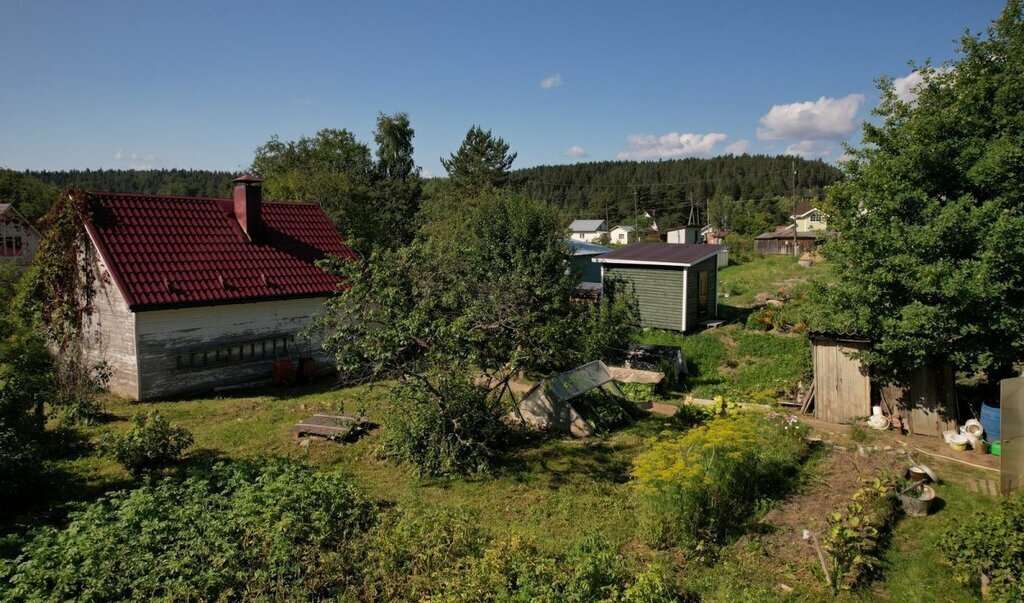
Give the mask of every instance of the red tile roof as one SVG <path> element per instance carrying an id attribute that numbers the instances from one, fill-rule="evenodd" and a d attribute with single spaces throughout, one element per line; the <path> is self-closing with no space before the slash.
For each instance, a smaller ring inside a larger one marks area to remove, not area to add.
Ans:
<path id="1" fill-rule="evenodd" d="M 234 216 L 232 199 L 221 199 L 89 192 L 85 199 L 90 215 L 86 220 L 86 227 L 131 309 L 195 306 L 329 295 L 338 288 L 338 279 L 315 267 L 314 262 L 329 255 L 344 259 L 354 259 L 358 256 L 344 241 L 321 208 L 317 204 L 282 202 L 262 202 L 262 212 L 266 235 L 257 243 L 249 242 Z"/>

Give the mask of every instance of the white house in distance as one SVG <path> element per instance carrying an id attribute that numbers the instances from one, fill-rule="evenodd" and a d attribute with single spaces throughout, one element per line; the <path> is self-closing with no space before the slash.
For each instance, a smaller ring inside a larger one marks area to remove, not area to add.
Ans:
<path id="1" fill-rule="evenodd" d="M 330 256 L 354 261 L 357 257 L 317 203 L 262 202 L 260 179 L 248 175 L 236 179 L 233 199 L 85 192 L 82 218 L 90 241 L 85 251 L 98 271 L 83 319 L 83 346 L 90 360 L 107 362 L 112 373 L 108 385 L 111 392 L 137 400 L 152 400 L 232 386 L 270 382 L 272 373 L 294 367 L 297 359 L 302 373 L 334 366 L 317 341 L 305 341 L 299 335 L 339 284 L 338 278 L 318 268 L 315 261 Z"/>
<path id="2" fill-rule="evenodd" d="M 616 245 L 623 245 L 633 243 L 637 241 L 635 229 L 634 225 L 618 225 L 609 232 L 610 239 L 609 242 Z"/>
<path id="3" fill-rule="evenodd" d="M 603 220 L 588 220 L 576 219 L 568 227 L 570 239 L 586 242 L 595 242 L 603 236 L 609 234 L 608 228 Z"/>
<path id="4" fill-rule="evenodd" d="M 650 210 L 646 210 L 642 213 L 644 217 L 650 220 L 650 231 L 659 231 L 659 228 L 655 212 Z"/>
<path id="5" fill-rule="evenodd" d="M 695 244 L 704 242 L 700 236 L 701 226 L 684 226 L 666 230 L 666 242 L 673 244 Z"/>
<path id="6" fill-rule="evenodd" d="M 0 261 L 14 263 L 19 266 L 26 266 L 31 264 L 39 244 L 41 237 L 40 233 L 31 222 L 15 209 L 13 205 L 8 203 L 0 203 Z"/>
<path id="7" fill-rule="evenodd" d="M 801 203 L 796 206 L 794 214 L 789 218 L 794 221 L 798 232 L 806 232 L 818 230 L 827 231 L 827 218 L 818 208 L 806 203 Z"/>

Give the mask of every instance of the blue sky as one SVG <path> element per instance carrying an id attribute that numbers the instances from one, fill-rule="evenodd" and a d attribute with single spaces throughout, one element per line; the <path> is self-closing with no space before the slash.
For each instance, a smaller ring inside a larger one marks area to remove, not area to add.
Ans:
<path id="1" fill-rule="evenodd" d="M 1003 7 L 997 0 L 804 1 L 608 2 L 291 2 L 0 0 L 0 166 L 21 169 L 171 167 L 237 170 L 249 164 L 255 148 L 275 133 L 287 141 L 326 127 L 347 128 L 369 144 L 378 111 L 407 111 L 416 131 L 416 158 L 427 174 L 442 174 L 439 158 L 455 150 L 472 123 L 491 129 L 520 154 L 515 166 L 626 158 L 709 156 L 732 152 L 796 153 L 835 161 L 842 141 L 858 142 L 861 124 L 878 100 L 873 80 L 882 75 L 907 77 L 909 60 L 942 62 L 955 56 L 955 40 L 966 28 L 981 32 Z"/>

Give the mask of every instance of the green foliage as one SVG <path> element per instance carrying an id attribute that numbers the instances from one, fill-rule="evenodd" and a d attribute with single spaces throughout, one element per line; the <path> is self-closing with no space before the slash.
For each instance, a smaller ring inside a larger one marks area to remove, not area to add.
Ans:
<path id="1" fill-rule="evenodd" d="M 853 501 L 842 511 L 835 512 L 829 517 L 827 530 L 822 538 L 822 545 L 831 569 L 832 585 L 835 590 L 850 590 L 863 585 L 871 578 L 881 565 L 881 555 L 884 551 L 883 543 L 887 541 L 887 534 L 897 517 L 898 498 L 893 480 L 886 477 L 878 477 L 870 480 L 853 495 Z"/>
<path id="2" fill-rule="evenodd" d="M 882 121 L 864 124 L 864 145 L 849 151 L 854 159 L 843 164 L 847 179 L 830 190 L 830 225 L 843 234 L 824 248 L 824 255 L 835 264 L 838 280 L 828 289 L 822 323 L 813 327 L 857 332 L 871 338 L 874 347 L 861 358 L 881 380 L 896 379 L 936 357 L 950 360 L 961 370 L 986 373 L 993 382 L 1012 373 L 1012 364 L 1024 360 L 1024 340 L 1017 335 L 1024 320 L 1024 185 L 1020 175 L 1024 167 L 1024 120 L 1020 119 L 1024 96 L 1020 75 L 1024 70 L 1024 10 L 1019 0 L 1010 0 L 985 36 L 966 34 L 961 38 L 958 60 L 937 69 L 927 64 L 918 69 L 924 79 L 910 103 L 896 96 L 891 79 L 881 79 L 882 101 L 875 111 Z"/>
<path id="3" fill-rule="evenodd" d="M 745 413 L 716 419 L 701 427 L 697 427 L 678 437 L 654 443 L 650 449 L 637 457 L 632 470 L 633 484 L 638 500 L 638 516 L 642 536 L 649 544 L 660 546 L 671 545 L 692 547 L 696 555 L 710 553 L 707 547 L 719 543 L 743 527 L 762 499 L 786 493 L 808 450 L 806 439 L 807 428 L 790 416 Z"/>
<path id="4" fill-rule="evenodd" d="M 456 368 L 430 372 L 421 379 L 405 379 L 389 392 L 395 413 L 382 442 L 382 452 L 387 458 L 412 464 L 419 475 L 438 476 L 486 471 L 503 448 L 509 435 L 509 428 L 503 420 L 509 409 L 496 393 L 472 383 L 468 375 L 459 373 Z"/>
<path id="5" fill-rule="evenodd" d="M 602 388 L 597 388 L 572 399 L 571 404 L 584 419 L 594 426 L 598 433 L 615 429 L 631 423 L 639 414 L 639 410 L 632 403 L 627 400 L 607 392 Z"/>
<path id="6" fill-rule="evenodd" d="M 509 145 L 501 138 L 495 138 L 490 130 L 484 131 L 481 127 L 474 125 L 467 132 L 466 136 L 459 149 L 447 159 L 441 158 L 441 162 L 448 174 L 450 184 L 459 191 L 473 195 L 479 194 L 489 188 L 500 188 L 508 181 L 510 167 L 516 158 L 516 153 L 509 154 Z"/>
<path id="7" fill-rule="evenodd" d="M 673 421 L 682 429 L 689 429 L 696 426 L 701 425 L 713 418 L 714 414 L 711 410 L 701 405 L 684 403 L 679 405 L 676 412 L 673 416 Z"/>
<path id="8" fill-rule="evenodd" d="M 648 402 L 658 397 L 654 384 L 648 383 L 618 382 L 617 385 L 626 397 L 633 402 Z"/>
<path id="9" fill-rule="evenodd" d="M 5 203 L 12 203 L 17 210 L 29 220 L 34 222 L 47 212 L 57 193 L 57 187 L 45 183 L 29 174 L 0 168 L 0 198 Z"/>
<path id="10" fill-rule="evenodd" d="M 753 330 L 766 331 L 772 330 L 775 324 L 777 312 L 771 307 L 766 306 L 756 310 L 749 315 L 746 322 L 746 327 Z"/>
<path id="11" fill-rule="evenodd" d="M 43 341 L 28 330 L 18 328 L 6 321 L 0 319 L 0 503 L 20 494 L 26 482 L 40 469 L 40 444 L 44 434 L 44 406 L 51 398 L 56 388 L 52 374 L 52 359 Z"/>
<path id="12" fill-rule="evenodd" d="M 465 602 L 541 602 L 546 603 L 567 602 L 636 603 L 678 601 L 657 570 L 652 569 L 635 576 L 631 575 L 617 552 L 600 538 L 591 537 L 580 540 L 563 560 L 545 555 L 519 537 L 513 536 L 495 542 L 469 564 L 442 585 L 441 592 L 430 600 L 448 603 Z"/>
<path id="13" fill-rule="evenodd" d="M 101 191 L 111 191 L 131 193 L 175 195 L 225 198 L 231 196 L 233 172 L 204 170 L 182 169 L 140 170 L 128 169 L 77 170 L 61 171 L 29 171 L 28 174 L 54 188 L 47 200 L 43 213 L 48 209 L 57 189 L 74 188 Z"/>
<path id="14" fill-rule="evenodd" d="M 312 138 L 302 137 L 296 141 L 281 141 L 276 135 L 256 150 L 251 170 L 264 178 L 265 197 L 271 199 L 313 201 L 321 204 L 339 230 L 357 248 L 368 251 L 377 247 L 390 248 L 409 241 L 414 233 L 421 194 L 421 181 L 412 159 L 414 132 L 405 113 L 391 116 L 380 114 L 374 136 L 377 146 L 375 162 L 367 145 L 357 140 L 352 132 L 344 129 L 323 129 Z"/>
<path id="15" fill-rule="evenodd" d="M 186 449 L 193 444 L 193 437 L 187 429 L 172 425 L 154 408 L 147 415 L 135 414 L 131 420 L 132 426 L 125 434 L 112 437 L 104 446 L 111 455 L 134 476 L 138 477 L 171 465 L 179 460 Z"/>
<path id="16" fill-rule="evenodd" d="M 0 583 L 7 583 L 8 596 L 15 600 L 231 600 L 318 599 L 341 588 L 352 574 L 353 560 L 361 553 L 356 544 L 376 516 L 372 505 L 341 476 L 318 474 L 301 465 L 277 461 L 255 464 L 218 465 L 207 472 L 180 482 L 169 479 L 150 482 L 135 490 L 115 493 L 72 513 L 67 528 L 42 528 L 28 544 L 18 559 L 0 565 Z"/>
<path id="17" fill-rule="evenodd" d="M 1024 492 L 1018 492 L 1000 502 L 998 509 L 992 512 L 980 512 L 956 522 L 941 541 L 941 548 L 952 566 L 958 580 L 965 584 L 977 587 L 982 574 L 990 579 L 991 596 L 993 600 L 1010 602 L 1024 600 Z"/>
<path id="18" fill-rule="evenodd" d="M 755 242 L 752 236 L 741 234 L 737 232 L 729 232 L 724 239 L 724 244 L 728 247 L 729 253 L 729 261 L 733 264 L 745 264 L 754 260 L 757 256 Z"/>
<path id="19" fill-rule="evenodd" d="M 640 208 L 657 209 L 657 222 L 662 229 L 688 223 L 688 203 L 696 199 L 711 199 L 706 212 L 711 224 L 748 235 L 755 235 L 786 218 L 792 211 L 791 186 L 793 156 L 759 156 L 729 156 L 643 162 L 625 161 L 607 161 L 533 167 L 512 172 L 509 179 L 511 186 L 550 203 L 565 213 L 577 217 L 608 217 L 611 223 L 634 224 L 634 201 L 632 191 L 636 190 Z M 821 198 L 826 186 L 839 180 L 843 176 L 836 167 L 820 160 L 809 161 L 797 158 L 797 195 L 801 198 Z"/>
<path id="20" fill-rule="evenodd" d="M 583 310 L 578 324 L 582 330 L 577 348 L 578 352 L 576 362 L 580 364 L 598 359 L 608 362 L 618 363 L 626 346 L 636 332 L 639 324 L 639 315 L 635 297 L 630 291 L 619 290 L 613 294 L 603 295 L 595 306 Z M 607 282 L 606 291 L 615 289 L 615 283 Z"/>

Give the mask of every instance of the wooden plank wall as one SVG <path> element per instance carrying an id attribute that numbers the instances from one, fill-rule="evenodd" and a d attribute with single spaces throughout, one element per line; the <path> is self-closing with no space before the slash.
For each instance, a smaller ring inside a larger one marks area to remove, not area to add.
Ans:
<path id="1" fill-rule="evenodd" d="M 859 361 L 846 355 L 866 348 L 866 344 L 846 343 L 842 344 L 830 339 L 812 340 L 812 351 L 815 385 L 815 418 L 832 423 L 846 423 L 856 418 L 868 416 L 871 411 L 871 385 L 868 375 L 861 374 Z"/>
<path id="2" fill-rule="evenodd" d="M 687 329 L 692 330 L 698 328 L 700 321 L 716 317 L 717 275 L 716 265 L 717 261 L 717 256 L 702 261 L 690 267 L 687 285 Z M 704 316 L 700 315 L 699 292 L 699 278 L 698 274 L 701 269 L 708 272 L 708 298 Z"/>
<path id="3" fill-rule="evenodd" d="M 889 412 L 898 414 L 903 420 L 905 428 L 912 434 L 941 437 L 943 431 L 957 429 L 955 385 L 952 367 L 947 363 L 937 363 L 916 369 L 903 384 L 889 385 L 881 388 L 881 397 Z"/>
<path id="4" fill-rule="evenodd" d="M 90 260 L 98 277 L 94 284 L 93 296 L 89 303 L 90 311 L 84 314 L 81 335 L 84 354 L 90 363 L 106 362 L 111 372 L 107 387 L 112 393 L 134 399 L 139 398 L 138 371 L 135 342 L 135 317 L 98 254 L 91 252 Z"/>
<path id="5" fill-rule="evenodd" d="M 140 400 L 159 399 L 209 391 L 223 386 L 269 382 L 276 357 L 198 368 L 183 368 L 178 366 L 178 355 L 201 349 L 233 344 L 286 334 L 296 336 L 289 346 L 288 356 L 294 361 L 306 356 L 315 358 L 319 368 L 333 366 L 332 359 L 323 352 L 319 342 L 308 342 L 298 337 L 315 313 L 322 309 L 325 298 L 311 298 L 139 312 L 136 319 L 140 376 Z"/>
<path id="6" fill-rule="evenodd" d="M 679 331 L 682 330 L 683 268 L 652 266 L 628 266 L 605 264 L 605 283 L 617 278 L 623 282 L 619 285 L 635 292 L 642 326 Z M 696 283 L 692 283 L 691 288 L 696 288 Z"/>

